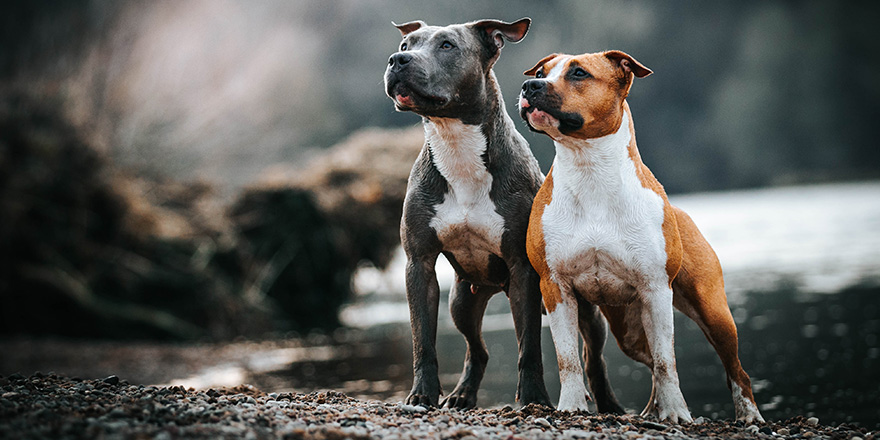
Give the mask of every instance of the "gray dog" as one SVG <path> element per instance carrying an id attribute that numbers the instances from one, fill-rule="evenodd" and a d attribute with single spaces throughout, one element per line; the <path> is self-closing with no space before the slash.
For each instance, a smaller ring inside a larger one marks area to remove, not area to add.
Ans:
<path id="1" fill-rule="evenodd" d="M 544 383 L 540 339 L 541 328 L 539 280 L 526 255 L 525 239 L 532 201 L 544 178 L 526 140 L 516 131 L 504 105 L 492 68 L 506 40 L 516 43 L 525 37 L 531 21 L 527 17 L 513 23 L 485 20 L 443 27 L 431 26 L 419 21 L 396 25 L 403 35 L 399 51 L 391 56 L 385 74 L 386 93 L 392 98 L 398 111 L 411 111 L 423 117 L 426 142 L 410 174 L 401 228 L 402 245 L 407 256 L 406 285 L 413 334 L 414 382 L 407 404 L 437 406 L 440 393 L 437 358 L 435 347 L 439 293 L 435 270 L 436 257 L 442 252 L 455 269 L 456 279 L 449 296 L 450 310 L 455 326 L 464 336 L 468 346 L 463 372 L 455 389 L 442 402 L 444 407 L 473 408 L 489 356 L 481 335 L 482 319 L 490 297 L 503 290 L 509 297 L 519 347 L 517 400 L 523 405 L 531 403 L 551 405 Z M 600 316 L 585 318 L 594 322 L 604 345 L 605 325 Z M 603 383 L 608 395 L 607 374 Z"/>

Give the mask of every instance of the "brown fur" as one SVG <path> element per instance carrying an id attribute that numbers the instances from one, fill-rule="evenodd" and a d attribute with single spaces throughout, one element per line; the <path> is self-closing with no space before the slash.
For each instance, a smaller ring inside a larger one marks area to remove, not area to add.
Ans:
<path id="1" fill-rule="evenodd" d="M 666 241 L 666 269 L 673 292 L 673 304 L 698 324 L 719 355 L 728 376 L 728 388 L 732 380 L 739 385 L 745 397 L 754 402 L 749 377 L 742 368 L 737 353 L 738 347 L 736 327 L 727 303 L 720 263 L 711 247 L 686 213 L 670 204 L 663 187 L 641 160 L 636 144 L 634 127 L 630 119 L 631 140 L 627 151 L 642 185 L 660 196 L 664 203 L 663 235 Z M 568 81 L 564 76 L 546 85 L 548 93 L 561 97 L 560 111 L 580 114 L 585 120 L 582 128 L 564 135 L 581 139 L 597 138 L 616 132 L 621 125 L 624 112 L 632 118 L 626 99 L 634 78 L 649 75 L 651 71 L 624 53 L 615 51 L 569 57 L 552 53 L 524 73 L 528 75 L 548 72 L 560 62 L 567 62 L 566 71 L 576 64 L 591 74 L 590 80 Z M 552 202 L 552 169 L 533 204 L 527 239 L 529 257 L 541 278 L 541 287 L 545 306 L 551 313 L 561 301 L 560 289 L 551 279 L 546 257 L 542 218 L 545 206 Z M 620 347 L 628 356 L 653 368 L 653 362 L 644 329 L 640 319 L 632 319 L 633 305 L 622 306 L 605 304 L 600 307 Z"/>

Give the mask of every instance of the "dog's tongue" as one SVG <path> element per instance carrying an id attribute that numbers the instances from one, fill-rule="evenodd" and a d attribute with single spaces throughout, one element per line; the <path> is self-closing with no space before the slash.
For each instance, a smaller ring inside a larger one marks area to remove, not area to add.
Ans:
<path id="1" fill-rule="evenodd" d="M 412 97 L 408 95 L 398 94 L 396 100 L 397 98 L 398 103 L 404 106 L 411 106 L 413 105 L 413 101 Z"/>
<path id="2" fill-rule="evenodd" d="M 520 100 L 519 105 L 520 103 L 520 107 L 524 109 L 530 107 L 530 105 L 527 99 L 523 97 L 521 97 Z"/>

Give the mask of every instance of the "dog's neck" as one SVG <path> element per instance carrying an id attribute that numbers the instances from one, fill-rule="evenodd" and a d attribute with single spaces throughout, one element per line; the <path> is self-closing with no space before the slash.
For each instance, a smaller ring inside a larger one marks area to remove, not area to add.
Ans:
<path id="1" fill-rule="evenodd" d="M 618 131 L 602 137 L 590 139 L 578 139 L 566 137 L 559 141 L 554 141 L 556 154 L 553 164 L 554 185 L 560 185 L 578 198 L 585 197 L 615 197 L 624 187 L 626 178 L 634 176 L 635 160 L 639 160 L 632 131 L 632 120 L 628 106 L 626 105 Z"/>
<path id="2" fill-rule="evenodd" d="M 473 104 L 472 108 L 479 113 L 479 117 L 462 119 L 433 117 L 424 117 L 423 121 L 428 147 L 435 159 L 435 164 L 442 170 L 443 165 L 437 163 L 440 156 L 470 152 L 469 157 L 474 162 L 478 157 L 485 167 L 489 166 L 496 157 L 504 152 L 486 150 L 501 147 L 512 147 L 506 144 L 502 145 L 496 142 L 488 142 L 487 137 L 503 139 L 519 135 L 511 118 L 505 109 L 504 101 L 494 73 L 491 69 L 485 78 L 485 96 L 478 99 L 471 97 Z"/>

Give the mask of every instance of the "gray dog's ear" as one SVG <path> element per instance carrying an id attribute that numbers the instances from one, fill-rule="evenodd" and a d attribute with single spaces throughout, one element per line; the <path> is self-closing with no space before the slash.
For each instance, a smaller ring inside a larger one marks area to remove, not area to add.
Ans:
<path id="1" fill-rule="evenodd" d="M 401 32 L 402 36 L 404 36 L 427 25 L 424 21 L 418 20 L 401 24 L 397 24 L 393 22 L 391 23 Z"/>
<path id="2" fill-rule="evenodd" d="M 516 44 L 525 37 L 531 24 L 531 19 L 526 17 L 512 23 L 508 23 L 497 20 L 482 20 L 470 24 L 472 26 L 485 32 L 494 42 L 498 49 L 502 48 L 504 44 L 504 38 Z"/>

